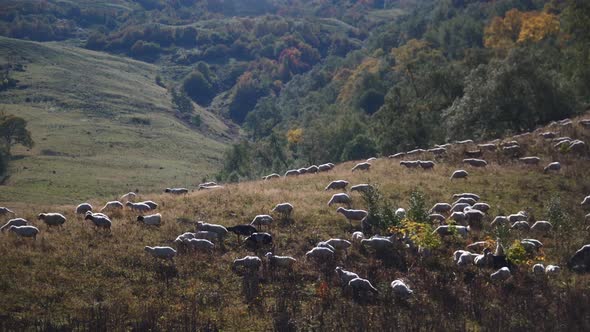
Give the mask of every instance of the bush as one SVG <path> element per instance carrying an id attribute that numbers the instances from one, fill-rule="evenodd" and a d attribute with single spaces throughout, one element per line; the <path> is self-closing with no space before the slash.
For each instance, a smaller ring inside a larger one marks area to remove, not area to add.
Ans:
<path id="1" fill-rule="evenodd" d="M 362 134 L 355 136 L 355 138 L 346 145 L 342 153 L 341 160 L 355 160 L 364 159 L 375 156 L 377 152 L 374 141 L 366 135 Z"/>
<path id="2" fill-rule="evenodd" d="M 195 70 L 184 80 L 183 85 L 183 90 L 190 98 L 196 102 L 201 105 L 208 105 L 211 101 L 215 94 L 215 92 L 212 85 L 200 71 Z"/>
<path id="3" fill-rule="evenodd" d="M 362 193 L 362 197 L 367 207 L 368 216 L 365 221 L 370 228 L 371 231 L 375 233 L 382 233 L 387 231 L 391 228 L 399 225 L 401 220 L 395 215 L 395 211 L 388 200 L 383 197 L 377 188 L 373 189 Z"/>
<path id="4" fill-rule="evenodd" d="M 410 196 L 408 213 L 407 214 L 408 219 L 412 221 L 421 223 L 425 223 L 429 220 L 428 215 L 428 210 L 425 203 L 424 194 L 417 190 L 413 190 Z"/>

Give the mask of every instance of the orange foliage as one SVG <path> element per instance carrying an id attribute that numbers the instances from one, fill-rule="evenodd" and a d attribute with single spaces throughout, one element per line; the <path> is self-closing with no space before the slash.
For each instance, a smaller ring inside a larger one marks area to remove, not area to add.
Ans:
<path id="1" fill-rule="evenodd" d="M 295 144 L 299 143 L 302 139 L 303 135 L 303 129 L 301 128 L 295 128 L 297 129 L 292 129 L 287 132 L 287 139 L 289 144 Z"/>
<path id="2" fill-rule="evenodd" d="M 366 57 L 360 65 L 355 68 L 350 74 L 341 90 L 339 95 L 337 99 L 339 103 L 346 103 L 350 101 L 355 92 L 358 91 L 357 86 L 362 83 L 362 79 L 365 74 L 374 74 L 378 73 L 381 62 L 378 58 Z"/>
<path id="3" fill-rule="evenodd" d="M 556 35 L 560 29 L 558 16 L 550 13 L 533 11 L 529 12 L 522 12 L 516 9 L 512 9 L 506 13 L 505 18 L 495 17 L 488 26 L 484 29 L 484 45 L 488 48 L 505 49 L 514 47 L 517 43 L 532 42 L 538 42 L 550 36 Z"/>

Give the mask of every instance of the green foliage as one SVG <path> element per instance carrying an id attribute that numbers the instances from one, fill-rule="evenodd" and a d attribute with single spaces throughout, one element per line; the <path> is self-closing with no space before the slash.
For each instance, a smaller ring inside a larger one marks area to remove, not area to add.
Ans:
<path id="1" fill-rule="evenodd" d="M 524 264 L 528 259 L 528 257 L 527 253 L 525 249 L 522 245 L 519 240 L 514 240 L 513 244 L 510 246 L 508 250 L 506 255 L 508 260 L 509 261 L 513 264 L 518 265 Z"/>
<path id="2" fill-rule="evenodd" d="M 33 147 L 34 143 L 30 132 L 26 129 L 27 121 L 20 117 L 8 114 L 0 114 L 0 146 L 10 157 L 11 147 L 17 144 L 21 144 L 28 148 Z"/>
<path id="3" fill-rule="evenodd" d="M 192 124 L 197 127 L 200 127 L 202 123 L 202 120 L 200 114 L 196 114 L 191 117 L 191 124 Z"/>
<path id="4" fill-rule="evenodd" d="M 209 104 L 214 96 L 215 91 L 213 86 L 211 83 L 201 71 L 195 70 L 190 74 L 186 77 L 183 83 L 183 89 L 186 94 L 197 103 L 201 105 L 205 105 Z"/>
<path id="5" fill-rule="evenodd" d="M 191 114 L 194 112 L 194 108 L 190 100 L 182 90 L 179 94 L 174 88 L 171 93 L 172 99 L 172 101 L 178 111 L 184 114 Z"/>
<path id="6" fill-rule="evenodd" d="M 428 209 L 426 208 L 426 204 L 424 194 L 416 189 L 411 192 L 409 200 L 409 208 L 407 212 L 407 218 L 412 221 L 420 223 L 424 223 L 428 222 Z"/>
<path id="7" fill-rule="evenodd" d="M 375 144 L 371 138 L 363 134 L 355 136 L 353 140 L 347 143 L 344 148 L 340 160 L 355 160 L 364 159 L 376 156 L 376 151 Z"/>
<path id="8" fill-rule="evenodd" d="M 366 204 L 368 215 L 366 218 L 365 223 L 370 226 L 370 231 L 376 234 L 382 234 L 388 231 L 392 227 L 398 226 L 401 220 L 395 214 L 395 209 L 392 207 L 390 202 L 381 194 L 377 188 L 372 189 L 361 193 L 364 203 Z"/>
<path id="9" fill-rule="evenodd" d="M 385 97 L 383 93 L 378 91 L 374 89 L 370 89 L 362 93 L 359 99 L 359 107 L 368 114 L 372 114 L 376 112 L 384 103 L 384 99 Z"/>

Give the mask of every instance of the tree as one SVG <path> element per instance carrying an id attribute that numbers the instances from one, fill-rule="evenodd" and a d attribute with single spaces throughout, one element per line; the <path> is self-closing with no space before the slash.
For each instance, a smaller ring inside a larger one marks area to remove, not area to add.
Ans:
<path id="1" fill-rule="evenodd" d="M 33 147 L 34 143 L 31 136 L 31 133 L 26 129 L 27 123 L 25 119 L 12 115 L 0 114 L 0 136 L 4 150 L 6 151 L 7 155 L 10 155 L 12 145 L 21 144 L 28 148 Z"/>
<path id="2" fill-rule="evenodd" d="M 495 17 L 490 24 L 485 28 L 484 35 L 484 44 L 486 48 L 507 49 L 512 48 L 518 43 L 532 42 L 536 43 L 551 36 L 556 35 L 560 30 L 559 18 L 555 15 L 550 13 L 533 11 L 529 12 L 522 12 L 516 9 L 512 9 L 506 13 L 504 18 Z"/>
<path id="3" fill-rule="evenodd" d="M 212 85 L 203 74 L 199 70 L 195 70 L 186 78 L 183 84 L 183 88 L 187 95 L 196 102 L 201 105 L 206 105 L 211 102 L 215 92 Z"/>
<path id="4" fill-rule="evenodd" d="M 356 160 L 363 159 L 375 156 L 376 152 L 375 144 L 373 140 L 369 137 L 367 135 L 359 134 L 351 141 L 345 146 L 342 155 L 341 160 Z"/>

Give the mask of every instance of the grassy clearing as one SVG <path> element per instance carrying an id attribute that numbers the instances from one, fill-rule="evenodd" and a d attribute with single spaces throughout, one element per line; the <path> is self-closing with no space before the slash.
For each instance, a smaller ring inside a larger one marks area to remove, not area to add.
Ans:
<path id="1" fill-rule="evenodd" d="M 13 72 L 22 89 L 11 90 L 1 93 L 0 110 L 23 117 L 28 121 L 36 146 L 29 151 L 17 148 L 12 153 L 17 157 L 11 164 L 11 175 L 6 184 L 0 187 L 0 201 L 10 203 L 72 203 L 94 197 L 106 197 L 125 190 L 159 191 L 164 187 L 194 184 L 213 174 L 221 162 L 220 157 L 231 136 L 226 125 L 213 115 L 200 108 L 205 130 L 196 132 L 173 117 L 171 102 L 166 90 L 154 84 L 159 67 L 140 62 L 54 43 L 37 43 L 0 37 L 0 62 L 25 64 L 25 72 Z"/>
<path id="2" fill-rule="evenodd" d="M 449 174 L 461 166 L 457 150 L 431 171 L 406 170 L 393 160 L 378 159 L 369 172 L 350 172 L 354 162 L 343 163 L 329 173 L 228 185 L 221 190 L 193 192 L 186 196 L 142 195 L 141 199 L 151 199 L 159 203 L 165 224 L 159 228 L 147 228 L 134 223 L 135 215 L 129 212 L 114 214 L 112 234 L 97 232 L 72 214 L 74 205 L 43 207 L 19 207 L 17 215 L 33 220 L 42 209 L 65 213 L 69 220 L 62 229 L 49 229 L 34 220 L 42 231 L 37 241 L 23 240 L 2 233 L 0 244 L 0 313 L 0 327 L 17 330 L 32 325 L 44 328 L 190 330 L 220 328 L 224 330 L 361 330 L 372 331 L 395 330 L 520 330 L 531 328 L 546 330 L 587 330 L 590 278 L 566 270 L 558 277 L 547 280 L 533 280 L 526 265 L 519 266 L 511 280 L 502 284 L 491 283 L 488 276 L 493 270 L 470 268 L 462 270 L 452 266 L 451 253 L 474 241 L 495 236 L 487 226 L 481 234 L 450 241 L 424 258 L 405 253 L 407 268 L 401 269 L 386 258 L 377 258 L 365 250 L 353 248 L 336 263 L 371 280 L 380 291 L 378 297 L 365 303 L 356 302 L 342 294 L 332 268 L 322 271 L 304 259 L 304 254 L 319 241 L 334 237 L 349 238 L 353 228 L 326 203 L 334 192 L 324 192 L 323 187 L 334 179 L 346 179 L 352 184 L 373 183 L 395 207 L 408 208 L 409 194 L 417 188 L 425 194 L 428 206 L 440 201 L 452 202 L 452 193 L 476 192 L 490 205 L 489 218 L 505 213 L 513 213 L 526 208 L 539 220 L 547 218 L 544 205 L 552 196 L 561 195 L 563 207 L 571 217 L 573 233 L 567 240 L 554 234 L 541 238 L 545 246 L 542 254 L 529 263 L 542 259 L 545 264 L 563 264 L 566 257 L 589 240 L 579 202 L 590 190 L 586 160 L 550 154 L 541 141 L 527 139 L 525 143 L 533 150 L 543 151 L 543 163 L 559 159 L 565 166 L 560 174 L 542 174 L 542 166 L 528 167 L 487 156 L 490 165 L 485 169 L 468 169 L 471 177 L 465 181 L 449 181 Z M 250 253 L 237 243 L 233 234 L 211 255 L 179 255 L 173 264 L 154 261 L 142 251 L 144 245 L 171 245 L 176 236 L 194 227 L 176 220 L 203 220 L 228 226 L 248 222 L 257 214 L 268 213 L 275 203 L 290 201 L 295 208 L 291 221 L 277 221 L 272 230 L 275 253 L 295 256 L 298 260 L 293 274 L 273 276 L 265 269 L 249 285 L 258 288 L 258 296 L 249 299 L 242 290 L 249 282 L 230 270 L 232 260 Z M 389 282 L 397 278 L 405 278 L 417 294 L 408 301 L 395 300 L 388 291 Z M 507 240 L 506 247 L 515 239 L 534 236 L 513 231 Z M 354 208 L 365 208 L 357 193 L 352 195 Z M 90 200 L 95 207 L 104 204 L 103 200 Z"/>

